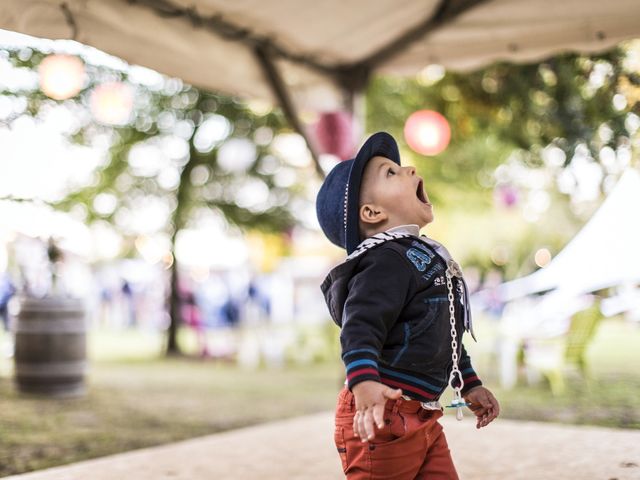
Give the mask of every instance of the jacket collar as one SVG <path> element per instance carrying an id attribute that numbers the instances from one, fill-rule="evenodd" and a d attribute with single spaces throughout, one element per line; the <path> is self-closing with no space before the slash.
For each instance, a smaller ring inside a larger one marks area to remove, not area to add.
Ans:
<path id="1" fill-rule="evenodd" d="M 390 228 L 384 232 L 381 232 L 369 237 L 360 243 L 354 251 L 346 258 L 345 262 L 357 257 L 370 249 L 390 240 L 412 236 L 419 236 L 419 229 L 418 225 L 412 224 L 408 224 Z"/>
<path id="2" fill-rule="evenodd" d="M 402 225 L 388 229 L 385 233 L 404 233 L 416 236 L 420 236 L 420 230 L 418 224 L 408 224 L 406 225 Z"/>

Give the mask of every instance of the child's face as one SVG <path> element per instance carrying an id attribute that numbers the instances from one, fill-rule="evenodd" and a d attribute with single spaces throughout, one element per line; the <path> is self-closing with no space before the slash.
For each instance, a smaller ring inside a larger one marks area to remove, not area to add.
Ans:
<path id="1" fill-rule="evenodd" d="M 402 167 L 385 157 L 377 156 L 370 159 L 365 167 L 360 193 L 360 221 L 372 227 L 380 226 L 386 229 L 405 224 L 415 224 L 422 227 L 433 221 L 433 208 L 423 187 L 423 179 L 416 175 L 415 167 Z"/>

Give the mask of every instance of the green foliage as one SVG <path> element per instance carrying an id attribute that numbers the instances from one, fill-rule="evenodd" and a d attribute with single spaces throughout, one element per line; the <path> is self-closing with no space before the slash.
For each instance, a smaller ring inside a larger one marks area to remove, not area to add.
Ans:
<path id="1" fill-rule="evenodd" d="M 22 115 L 38 118 L 52 108 L 62 106 L 75 114 L 78 120 L 75 130 L 69 133 L 69 141 L 85 145 L 107 145 L 104 164 L 95 171 L 93 181 L 70 189 L 64 197 L 50 202 L 55 208 L 70 211 L 88 223 L 104 222 L 114 226 L 125 239 L 120 256 L 135 255 L 134 240 L 140 234 L 158 234 L 168 240 L 174 253 L 177 233 L 211 212 L 238 228 L 268 231 L 285 231 L 293 226 L 295 218 L 289 206 L 302 189 L 288 181 L 285 187 L 278 185 L 277 174 L 287 165 L 272 152 L 271 143 L 278 133 L 288 131 L 282 113 L 274 110 L 255 112 L 248 103 L 230 96 L 199 90 L 180 81 L 134 67 L 113 68 L 94 64 L 84 58 L 87 82 L 83 90 L 71 99 L 59 102 L 47 98 L 35 84 L 25 91 L 0 92 L 1 95 L 25 98 L 29 107 L 4 121 L 7 126 Z M 101 124 L 92 109 L 94 87 L 109 82 L 120 82 L 133 90 L 132 112 L 126 124 L 117 126 Z M 170 308 L 171 323 L 168 333 L 167 352 L 177 352 L 176 333 L 181 314 L 176 293 L 179 267 L 173 254 L 171 283 Z M 15 67 L 29 73 L 37 69 L 46 53 L 22 48 L 3 52 Z M 136 213 L 148 206 L 167 213 L 167 222 L 152 231 L 143 231 L 136 221 Z M 222 149 L 231 145 L 243 144 L 244 154 L 231 153 L 224 165 L 220 160 Z"/>
<path id="2" fill-rule="evenodd" d="M 0 374 L 0 477 L 11 475 L 215 433 L 269 421 L 325 411 L 333 407 L 340 382 L 340 368 L 334 364 L 315 365 L 311 368 L 299 368 L 246 370 L 221 362 L 187 359 L 158 359 L 159 338 L 152 340 L 151 346 L 140 334 L 130 331 L 106 336 L 108 345 L 101 345 L 100 351 L 109 353 L 109 360 L 92 360 L 87 395 L 81 398 L 55 399 L 18 394 L 9 375 Z M 124 343 L 135 357 L 113 358 Z M 91 338 L 90 346 L 106 342 L 104 338 Z M 0 361 L 0 373 L 4 370 L 3 357 Z M 257 402 L 261 408 L 249 408 Z M 0 342 L 4 340 L 0 331 Z"/>
<path id="3" fill-rule="evenodd" d="M 602 182 L 615 180 L 615 173 L 600 158 L 604 146 L 613 151 L 638 144 L 625 121 L 639 112 L 640 75 L 625 66 L 625 46 L 597 55 L 562 54 L 538 63 L 521 65 L 498 63 L 471 73 L 444 73 L 440 79 L 425 74 L 412 78 L 375 77 L 367 90 L 367 131 L 388 130 L 400 141 L 404 157 L 417 167 L 440 219 L 448 217 L 446 226 L 436 222 L 432 227 L 443 241 L 455 244 L 458 237 L 475 239 L 453 253 L 484 270 L 496 266 L 488 263 L 487 251 L 501 245 L 509 245 L 510 261 L 503 269 L 508 276 L 526 273 L 535 267 L 530 258 L 531 250 L 545 244 L 554 253 L 572 236 L 593 209 L 585 208 L 577 214 L 566 192 L 559 193 L 555 182 L 580 154 L 602 168 Z M 92 144 L 109 143 L 106 161 L 96 172 L 92 183 L 77 188 L 55 203 L 57 207 L 81 213 L 88 222 L 107 221 L 117 226 L 124 235 L 137 235 L 123 219 L 144 204 L 158 198 L 167 206 L 171 216 L 163 232 L 172 238 L 206 209 L 214 210 L 233 225 L 281 232 L 296 222 L 290 207 L 303 186 L 279 186 L 275 174 L 284 164 L 272 153 L 271 140 L 280 132 L 288 130 L 280 112 L 255 113 L 247 103 L 228 96 L 206 92 L 165 76 L 155 83 L 139 82 L 129 68 L 118 69 L 86 63 L 88 82 L 75 99 L 59 102 L 49 99 L 37 88 L 24 92 L 0 92 L 5 95 L 21 96 L 29 100 L 25 113 L 36 118 L 49 107 L 62 104 L 77 110 L 80 120 L 78 129 L 69 136 L 75 143 Z M 544 221 L 540 226 L 496 207 L 495 186 L 508 183 L 522 189 L 522 197 L 529 193 L 503 166 L 514 166 L 525 172 L 548 172 L 544 187 L 552 200 L 553 208 L 544 213 Z M 402 129 L 407 116 L 419 109 L 434 109 L 445 115 L 451 124 L 452 138 L 448 150 L 428 160 L 412 152 L 403 141 Z M 135 87 L 134 113 L 129 124 L 117 127 L 100 125 L 88 115 L 92 88 L 100 82 L 119 80 Z M 165 172 L 143 173 L 131 163 L 132 152 L 141 146 L 153 146 L 162 151 L 167 150 L 167 139 L 185 143 L 187 154 L 172 157 L 165 169 L 177 169 L 180 178 L 175 184 L 159 181 Z M 256 147 L 255 161 L 245 168 L 235 169 L 221 166 L 220 151 L 226 140 L 245 139 Z M 232 130 L 224 140 L 199 151 L 196 139 L 199 130 L 208 119 L 218 115 L 229 120 Z M 266 204 L 249 208 L 238 203 L 238 192 L 250 180 L 269 191 Z M 25 49 L 7 52 L 15 66 L 33 71 L 44 57 L 44 53 Z M 108 211 L 97 207 L 96 196 L 115 198 L 115 208 Z M 551 164 L 544 154 L 552 145 L 561 156 Z M 461 209 L 465 217 L 453 218 Z M 457 221 L 459 229 L 448 228 Z"/>
<path id="4" fill-rule="evenodd" d="M 614 151 L 634 145 L 636 133 L 627 129 L 624 121 L 640 111 L 636 98 L 640 85 L 640 75 L 625 66 L 625 49 L 621 47 L 599 55 L 562 54 L 539 63 L 525 64 L 498 63 L 470 73 L 438 72 L 428 71 L 414 78 L 375 77 L 367 93 L 367 131 L 388 130 L 399 140 L 403 158 L 416 167 L 435 206 L 436 221 L 428 228 L 468 265 L 474 265 L 483 269 L 500 268 L 507 277 L 525 274 L 536 268 L 530 253 L 541 246 L 547 246 L 554 254 L 571 238 L 596 205 L 585 205 L 578 213 L 567 192 L 559 192 L 556 181 L 579 155 L 599 165 L 603 173 L 602 182 L 614 180 L 618 174 L 601 160 L 601 149 L 608 146 Z M 406 120 L 413 112 L 423 109 L 437 110 L 449 120 L 452 134 L 450 146 L 437 156 L 426 158 L 410 150 L 404 139 L 403 128 Z M 545 190 L 553 205 L 535 223 L 524 219 L 519 205 L 510 209 L 500 206 L 494 196 L 496 187 L 503 184 L 516 186 L 522 203 L 531 190 Z M 497 247 L 509 249 L 509 261 L 504 265 L 493 265 L 487 253 Z M 561 150 L 561 162 L 550 163 L 544 152 L 551 146 Z M 625 107 L 614 101 L 616 96 L 628 99 Z M 635 95 L 625 95 L 624 85 L 635 90 Z M 511 178 L 515 170 L 521 178 Z"/>
<path id="5" fill-rule="evenodd" d="M 416 79 L 376 78 L 368 94 L 369 129 L 390 128 L 401 139 L 404 120 L 414 111 L 425 108 L 439 111 L 450 121 L 452 132 L 451 148 L 460 147 L 479 138 L 490 139 L 497 154 L 491 160 L 477 159 L 476 167 L 500 163 L 499 145 L 531 151 L 534 155 L 529 160 L 534 165 L 543 166 L 541 158 L 535 154 L 542 148 L 554 142 L 566 152 L 566 164 L 570 163 L 577 146 L 583 144 L 588 146 L 594 159 L 598 159 L 600 147 L 609 146 L 615 149 L 624 136 L 629 136 L 624 123 L 629 110 L 639 111 L 637 105 L 629 105 L 621 109 L 614 107 L 613 97 L 620 92 L 619 84 L 624 80 L 636 86 L 640 86 L 640 75 L 625 70 L 623 66 L 625 52 L 620 47 L 604 54 L 589 56 L 570 54 L 559 55 L 541 63 L 523 64 L 498 63 L 471 73 L 447 73 L 438 81 L 432 84 L 427 80 Z M 447 150 L 437 158 L 443 162 L 450 162 L 458 152 Z M 597 133 L 604 126 L 610 127 L 612 134 L 603 138 Z"/>
<path id="6" fill-rule="evenodd" d="M 153 198 L 160 199 L 171 207 L 172 219 L 165 232 L 173 236 L 179 230 L 187 226 L 195 211 L 204 207 L 217 211 L 230 223 L 245 228 L 280 231 L 293 226 L 294 218 L 287 206 L 287 199 L 297 193 L 296 187 L 280 188 L 274 181 L 274 174 L 282 161 L 271 153 L 270 143 L 279 132 L 288 131 L 283 117 L 278 110 L 265 113 L 254 113 L 247 103 L 232 97 L 200 90 L 176 80 L 163 77 L 158 84 L 146 85 L 138 82 L 127 72 L 84 62 L 89 83 L 75 98 L 61 102 L 49 99 L 38 88 L 20 92 L 0 92 L 0 94 L 22 96 L 28 99 L 27 114 L 36 118 L 48 108 L 61 104 L 84 111 L 86 119 L 70 137 L 70 141 L 91 146 L 107 138 L 109 145 L 106 161 L 95 173 L 93 182 L 71 191 L 63 198 L 53 202 L 54 207 L 82 213 L 88 223 L 106 221 L 116 225 L 122 233 L 135 235 L 129 226 L 120 221 L 122 211 L 132 211 Z M 122 81 L 135 90 L 133 113 L 129 122 L 122 126 L 103 125 L 92 119 L 89 112 L 92 87 L 106 81 Z M 186 142 L 186 155 L 172 158 L 171 168 L 178 168 L 180 180 L 175 186 L 158 181 L 161 170 L 152 175 L 142 173 L 132 166 L 131 153 L 138 146 L 152 145 L 164 151 L 168 139 L 178 142 Z M 222 169 L 217 158 L 223 142 L 231 139 L 245 139 L 256 146 L 256 159 L 245 169 Z M 204 151 L 198 150 L 194 142 L 200 126 L 213 114 L 227 119 L 231 130 L 227 136 Z M 240 183 L 250 178 L 265 185 L 270 191 L 269 204 L 250 209 L 239 207 L 234 198 Z M 36 70 L 45 55 L 38 51 L 11 50 L 7 52 L 15 67 Z M 116 209 L 106 212 L 96 208 L 95 199 L 100 193 L 115 196 Z M 194 182 L 192 172 L 199 167 L 200 180 Z M 255 141 L 257 131 L 262 138 Z"/>

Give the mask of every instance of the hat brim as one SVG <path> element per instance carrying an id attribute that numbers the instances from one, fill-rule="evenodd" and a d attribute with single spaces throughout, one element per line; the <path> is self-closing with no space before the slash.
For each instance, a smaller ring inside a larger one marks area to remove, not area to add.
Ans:
<path id="1" fill-rule="evenodd" d="M 359 150 L 354 160 L 349 174 L 347 198 L 347 217 L 346 226 L 345 247 L 348 254 L 351 254 L 361 242 L 359 231 L 359 204 L 360 190 L 363 172 L 368 161 L 375 156 L 381 156 L 389 159 L 399 165 L 401 165 L 400 157 L 398 147 L 394 138 L 389 134 L 385 132 L 378 132 L 368 138 Z"/>

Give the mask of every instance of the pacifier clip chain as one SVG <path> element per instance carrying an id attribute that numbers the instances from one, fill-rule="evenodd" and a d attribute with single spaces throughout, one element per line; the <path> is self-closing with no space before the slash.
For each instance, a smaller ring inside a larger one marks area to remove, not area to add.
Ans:
<path id="1" fill-rule="evenodd" d="M 462 420 L 463 416 L 462 408 L 469 405 L 464 400 L 461 395 L 461 391 L 464 385 L 464 381 L 458 365 L 459 356 L 458 355 L 458 347 L 456 323 L 455 315 L 454 300 L 452 277 L 455 276 L 461 277 L 461 272 L 459 266 L 453 259 L 447 260 L 446 278 L 448 293 L 451 334 L 452 362 L 452 369 L 449 378 L 449 385 L 455 394 L 450 405 L 447 405 L 447 408 L 456 408 L 456 417 L 458 421 Z M 455 382 L 456 377 L 458 381 L 456 386 Z"/>

